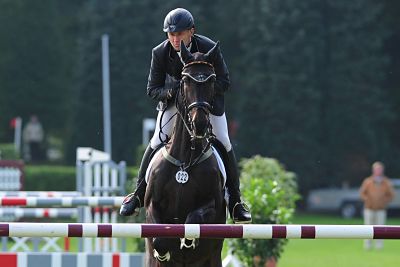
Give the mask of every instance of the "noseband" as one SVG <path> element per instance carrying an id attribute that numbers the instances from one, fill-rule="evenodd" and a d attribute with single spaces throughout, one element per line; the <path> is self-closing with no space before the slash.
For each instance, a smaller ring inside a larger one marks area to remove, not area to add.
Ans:
<path id="1" fill-rule="evenodd" d="M 187 77 L 196 82 L 197 83 L 204 83 L 211 79 L 216 77 L 215 71 L 213 65 L 205 61 L 194 61 L 187 64 L 183 67 L 182 74 L 181 72 L 182 77 Z M 183 101 L 185 112 L 189 119 L 189 125 L 187 125 L 185 119 L 181 116 L 188 131 L 192 139 L 202 139 L 208 137 L 211 131 L 206 131 L 205 136 L 196 136 L 194 132 L 192 123 L 192 119 L 190 115 L 190 111 L 195 108 L 203 110 L 209 118 L 209 114 L 212 109 L 212 105 L 206 101 L 196 101 L 191 103 L 187 105 L 183 90 L 183 81 L 180 88 L 180 92 L 183 97 Z M 213 72 L 209 75 L 201 74 L 192 75 L 185 70 L 192 65 L 205 65 L 211 68 Z M 210 124 L 208 127 L 210 128 Z"/>

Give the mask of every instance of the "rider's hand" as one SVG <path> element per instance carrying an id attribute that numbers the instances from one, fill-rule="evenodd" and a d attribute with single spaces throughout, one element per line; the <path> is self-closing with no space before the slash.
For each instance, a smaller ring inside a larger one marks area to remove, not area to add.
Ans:
<path id="1" fill-rule="evenodd" d="M 176 93 L 179 89 L 180 88 L 181 80 L 173 79 L 172 80 L 169 84 L 167 92 L 167 99 L 173 99 L 175 97 Z"/>
<path id="2" fill-rule="evenodd" d="M 169 90 L 168 88 L 167 95 L 167 99 L 172 99 L 175 94 L 173 89 L 171 87 Z"/>

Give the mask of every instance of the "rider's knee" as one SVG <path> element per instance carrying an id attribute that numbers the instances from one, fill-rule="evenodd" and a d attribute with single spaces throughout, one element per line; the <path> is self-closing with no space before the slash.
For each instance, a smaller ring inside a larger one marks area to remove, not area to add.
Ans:
<path id="1" fill-rule="evenodd" d="M 150 141 L 150 145 L 152 149 L 154 149 L 158 147 L 161 143 L 161 141 L 158 135 L 158 134 L 155 133 L 151 140 Z"/>
<path id="2" fill-rule="evenodd" d="M 218 138 L 217 136 L 217 138 L 223 145 L 227 152 L 229 152 L 232 148 L 232 147 L 229 137 L 225 138 Z"/>

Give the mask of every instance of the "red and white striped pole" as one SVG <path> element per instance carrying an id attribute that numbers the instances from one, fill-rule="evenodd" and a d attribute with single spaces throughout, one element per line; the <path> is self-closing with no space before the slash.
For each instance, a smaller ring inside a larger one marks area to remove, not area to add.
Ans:
<path id="1" fill-rule="evenodd" d="M 76 207 L 80 206 L 93 207 L 106 206 L 117 207 L 121 206 L 124 197 L 120 196 L 116 197 L 85 197 L 82 196 L 78 197 L 0 197 L 0 206 L 14 206 L 37 207 Z"/>

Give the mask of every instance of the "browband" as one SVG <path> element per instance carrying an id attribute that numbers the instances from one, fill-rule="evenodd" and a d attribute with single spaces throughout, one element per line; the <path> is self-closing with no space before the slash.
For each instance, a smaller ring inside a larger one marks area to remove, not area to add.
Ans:
<path id="1" fill-rule="evenodd" d="M 204 61 L 194 61 L 184 65 L 181 75 L 183 76 L 187 76 L 196 82 L 201 83 L 207 82 L 211 77 L 216 77 L 215 70 L 214 72 L 214 67 L 211 63 Z M 212 68 L 213 73 L 208 76 L 207 76 L 203 74 L 193 75 L 189 73 L 184 71 L 186 68 L 195 64 L 199 64 L 206 65 Z"/>
<path id="2" fill-rule="evenodd" d="M 196 82 L 201 83 L 207 82 L 211 77 L 216 77 L 216 75 L 217 74 L 213 73 L 208 76 L 204 75 L 205 74 L 200 74 L 193 76 L 190 74 L 186 72 L 182 72 L 182 76 L 187 76 Z"/>

